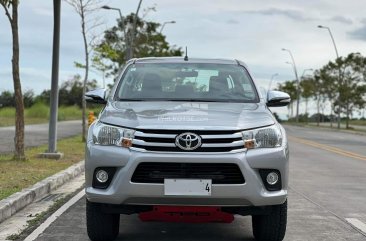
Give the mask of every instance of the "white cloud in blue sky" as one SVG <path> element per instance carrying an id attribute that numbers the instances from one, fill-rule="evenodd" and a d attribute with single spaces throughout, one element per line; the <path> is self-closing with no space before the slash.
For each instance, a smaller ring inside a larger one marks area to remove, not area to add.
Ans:
<path id="1" fill-rule="evenodd" d="M 331 27 L 341 55 L 345 55 L 351 52 L 360 52 L 366 56 L 366 24 L 364 18 L 365 1 L 361 0 L 310 0 L 306 1 L 300 0 L 206 0 L 202 1 L 192 0 L 177 1 L 167 0 L 144 0 L 141 7 L 145 8 L 156 4 L 157 12 L 150 12 L 147 19 L 159 22 L 174 20 L 178 23 L 165 26 L 164 31 L 170 43 L 183 47 L 188 46 L 190 56 L 194 57 L 235 58 L 245 61 L 251 70 L 253 75 L 261 85 L 267 86 L 271 75 L 279 72 L 278 82 L 293 78 L 292 68 L 284 63 L 290 59 L 286 52 L 280 50 L 284 47 L 293 51 L 300 75 L 303 69 L 311 68 L 315 69 L 320 67 L 336 56 L 327 31 L 315 27 L 320 24 Z M 50 88 L 52 37 L 53 18 L 52 1 L 34 0 L 20 2 L 20 21 L 19 25 L 21 49 L 21 78 L 24 90 L 34 89 L 36 93 Z M 70 6 L 63 2 L 62 11 L 61 55 L 60 64 L 60 82 L 68 79 L 71 75 L 81 71 L 74 67 L 74 61 L 82 62 L 83 58 L 82 40 L 80 32 L 80 22 L 78 17 Z M 8 21 L 0 7 L 0 91 L 12 89 L 11 64 L 11 34 Z M 137 0 L 112 1 L 108 0 L 107 4 L 121 9 L 124 15 L 134 11 L 137 5 Z M 102 10 L 98 13 L 104 20 L 105 24 L 103 28 L 111 27 L 118 16 L 118 12 Z M 92 77 L 101 79 L 100 75 L 92 73 Z"/>

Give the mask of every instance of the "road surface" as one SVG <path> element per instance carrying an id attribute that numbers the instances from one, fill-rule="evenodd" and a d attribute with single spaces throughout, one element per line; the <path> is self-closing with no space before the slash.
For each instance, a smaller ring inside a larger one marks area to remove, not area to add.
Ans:
<path id="1" fill-rule="evenodd" d="M 25 146 L 30 147 L 37 146 L 48 143 L 48 133 L 49 127 L 48 123 L 46 124 L 25 125 Z M 15 129 L 14 125 L 9 127 L 0 127 L 0 153 L 10 153 L 14 151 L 14 143 Z M 58 139 L 60 139 L 77 135 L 81 132 L 82 129 L 81 124 L 81 120 L 76 120 L 72 121 L 66 121 L 58 122 Z"/>
<path id="2" fill-rule="evenodd" d="M 342 240 L 353 241 L 359 241 L 366 240 L 366 136 L 323 130 L 290 126 L 286 126 L 290 144 L 290 180 L 288 225 L 285 240 L 290 241 L 338 241 Z M 139 221 L 136 215 L 121 216 L 120 223 L 120 233 L 117 240 L 142 241 L 148 240 L 161 241 L 185 240 L 230 241 L 253 241 L 250 217 L 243 217 L 237 216 L 233 224 L 217 224 L 213 223 L 205 224 L 159 223 L 144 223 Z M 85 216 L 85 196 L 72 206 L 45 230 L 36 240 L 40 241 L 75 240 L 83 241 L 89 240 L 86 233 Z"/>

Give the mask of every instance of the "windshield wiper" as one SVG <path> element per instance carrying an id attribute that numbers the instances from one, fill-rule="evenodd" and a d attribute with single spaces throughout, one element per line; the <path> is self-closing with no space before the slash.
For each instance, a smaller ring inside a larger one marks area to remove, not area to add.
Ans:
<path id="1" fill-rule="evenodd" d="M 118 101 L 165 101 L 184 102 L 235 102 L 235 100 L 227 99 L 199 99 L 187 98 L 177 99 L 159 98 L 147 98 L 143 99 L 131 98 L 119 98 Z"/>
<path id="2" fill-rule="evenodd" d="M 178 102 L 180 101 L 195 102 L 222 102 L 218 100 L 208 99 L 164 99 L 167 101 L 174 101 Z"/>
<path id="3" fill-rule="evenodd" d="M 141 99 L 127 98 L 119 98 L 118 101 L 149 101 L 146 99 Z"/>

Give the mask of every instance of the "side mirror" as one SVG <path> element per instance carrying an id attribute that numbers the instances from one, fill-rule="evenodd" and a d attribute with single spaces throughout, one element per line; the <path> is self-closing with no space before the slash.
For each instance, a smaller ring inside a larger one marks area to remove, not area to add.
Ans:
<path id="1" fill-rule="evenodd" d="M 289 95 L 287 93 L 279 91 L 268 91 L 267 96 L 267 106 L 270 107 L 279 107 L 286 106 L 290 103 L 291 99 Z"/>
<path id="2" fill-rule="evenodd" d="M 104 89 L 98 89 L 90 91 L 85 94 L 85 100 L 88 102 L 100 104 L 105 104 L 107 103 L 106 98 L 106 90 Z"/>

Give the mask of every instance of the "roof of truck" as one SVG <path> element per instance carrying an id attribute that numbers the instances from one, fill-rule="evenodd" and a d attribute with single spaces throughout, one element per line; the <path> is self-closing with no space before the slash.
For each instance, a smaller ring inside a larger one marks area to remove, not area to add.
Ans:
<path id="1" fill-rule="evenodd" d="M 136 63 L 202 63 L 223 64 L 235 64 L 235 65 L 239 64 L 244 65 L 244 63 L 234 59 L 230 59 L 202 58 L 190 58 L 186 61 L 183 56 L 181 57 L 155 57 L 139 58 L 131 60 L 135 62 Z"/>

